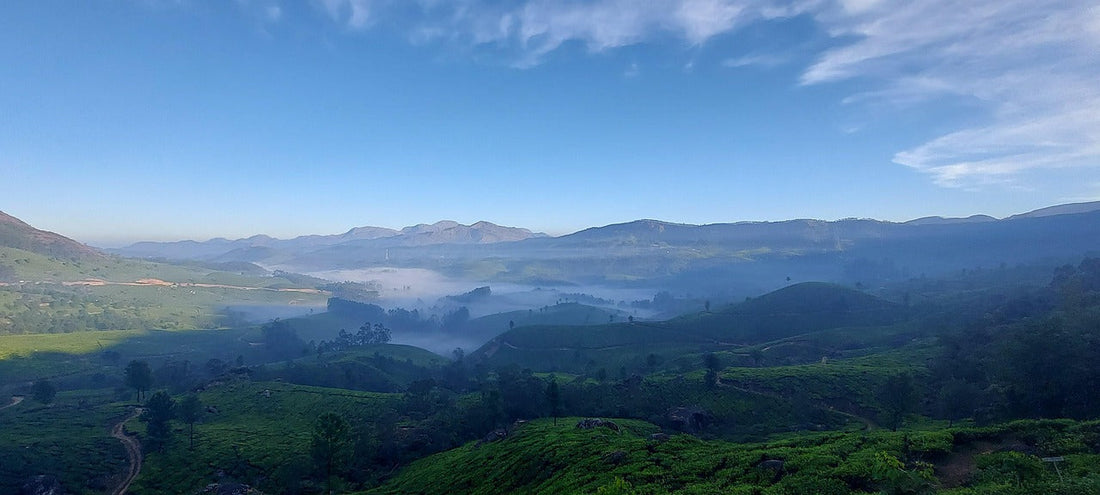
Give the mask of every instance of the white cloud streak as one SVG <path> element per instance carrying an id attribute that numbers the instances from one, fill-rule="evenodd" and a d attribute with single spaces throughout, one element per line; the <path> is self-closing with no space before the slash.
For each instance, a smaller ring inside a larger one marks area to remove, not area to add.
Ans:
<path id="1" fill-rule="evenodd" d="M 801 83 L 808 85 L 855 79 L 867 80 L 881 88 L 849 97 L 846 102 L 884 101 L 901 107 L 923 103 L 938 98 L 964 98 L 989 112 L 986 123 L 940 136 L 926 143 L 897 153 L 892 161 L 929 174 L 937 185 L 972 189 L 992 185 L 1018 186 L 1017 179 L 1026 172 L 1054 172 L 1063 169 L 1100 166 L 1100 79 L 1100 32 L 1097 28 L 1100 10 L 1085 1 L 970 0 L 964 3 L 939 0 L 900 3 L 851 0 L 818 13 L 817 18 L 833 36 L 855 36 L 857 41 L 827 51 L 803 73 Z"/>
<path id="2" fill-rule="evenodd" d="M 892 161 L 929 175 L 937 185 L 973 189 L 993 185 L 1013 186 L 1023 174 L 1100 168 L 1100 75 L 1100 10 L 1093 0 L 918 0 L 895 2 L 883 0 L 806 0 L 782 2 L 775 0 L 527 0 L 512 2 L 480 0 L 314 0 L 333 21 L 353 30 L 370 28 L 375 18 L 403 15 L 410 39 L 417 43 L 442 42 L 476 47 L 489 46 L 514 55 L 513 66 L 530 67 L 542 63 L 547 55 L 567 44 L 577 44 L 595 53 L 666 37 L 676 38 L 688 45 L 698 45 L 758 21 L 807 14 L 833 39 L 835 46 L 823 52 L 802 74 L 800 84 L 807 86 L 857 81 L 867 89 L 843 100 L 852 105 L 882 104 L 893 112 L 946 100 L 961 102 L 984 113 L 984 123 L 957 130 L 895 154 Z M 783 60 L 765 53 L 755 53 L 721 62 L 730 67 L 783 64 Z"/>

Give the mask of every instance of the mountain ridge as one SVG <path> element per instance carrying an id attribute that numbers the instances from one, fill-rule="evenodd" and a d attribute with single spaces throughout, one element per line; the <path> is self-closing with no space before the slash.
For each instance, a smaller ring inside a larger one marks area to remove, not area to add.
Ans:
<path id="1" fill-rule="evenodd" d="M 9 214 L 0 211 L 0 245 L 54 257 L 76 259 L 102 258 L 106 255 L 100 251 L 57 233 L 38 229 Z"/>

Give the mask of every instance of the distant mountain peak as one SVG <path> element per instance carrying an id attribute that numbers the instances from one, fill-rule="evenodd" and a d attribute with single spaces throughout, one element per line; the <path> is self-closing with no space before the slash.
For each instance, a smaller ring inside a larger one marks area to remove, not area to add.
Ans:
<path id="1" fill-rule="evenodd" d="M 1028 212 L 1007 217 L 1006 220 L 1010 220 L 1024 218 L 1036 218 L 1059 215 L 1085 213 L 1100 210 L 1100 201 L 1094 201 L 1092 202 L 1085 202 L 1065 204 L 1046 207 L 1038 209 Z"/>

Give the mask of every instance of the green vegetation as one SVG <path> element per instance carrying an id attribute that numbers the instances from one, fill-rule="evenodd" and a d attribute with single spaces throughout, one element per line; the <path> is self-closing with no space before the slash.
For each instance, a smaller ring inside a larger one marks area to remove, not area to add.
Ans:
<path id="1" fill-rule="evenodd" d="M 242 269 L 234 272 L 224 271 L 199 264 L 180 265 L 118 258 L 101 255 L 76 259 L 58 258 L 0 245 L 0 264 L 8 272 L 0 287 L 0 335 L 12 334 L 66 333 L 90 330 L 120 330 L 216 328 L 240 323 L 230 308 L 238 306 L 320 306 L 327 296 L 315 288 L 295 285 L 285 277 L 266 276 L 256 273 L 256 267 L 216 266 Z"/>
<path id="2" fill-rule="evenodd" d="M 366 493 L 547 493 L 608 493 L 611 489 L 640 494 L 684 493 L 805 494 L 892 493 L 930 493 L 935 489 L 950 493 L 1095 493 L 1100 492 L 1100 453 L 1077 442 L 1094 442 L 1100 432 L 1100 422 L 1020 422 L 994 427 L 905 432 L 822 433 L 801 435 L 793 439 L 745 444 L 701 440 L 687 435 L 654 436 L 657 427 L 640 421 L 616 420 L 620 431 L 605 428 L 581 429 L 574 426 L 579 418 L 567 418 L 556 427 L 552 421 L 540 420 L 516 426 L 507 437 L 492 443 L 471 442 L 462 447 L 417 461 L 383 486 Z M 1065 455 L 1065 481 L 1061 481 L 1052 466 L 1043 464 L 1038 456 Z"/>
<path id="3" fill-rule="evenodd" d="M 1100 349 L 1100 262 L 1088 261 L 1056 271 L 1051 284 L 999 295 L 990 287 L 912 308 L 826 284 L 801 284 L 744 302 L 659 322 L 627 322 L 584 326 L 516 326 L 478 351 L 448 359 L 416 347 L 387 344 L 392 322 L 432 323 L 413 312 L 354 303 L 327 314 L 229 330 L 96 332 L 1 338 L 0 389 L 42 396 L 0 409 L 1 492 L 34 475 L 50 474 L 71 492 L 103 493 L 120 479 L 126 457 L 119 442 L 107 436 L 108 428 L 127 416 L 132 399 L 150 391 L 142 421 L 128 423 L 147 453 L 132 493 L 194 493 L 211 483 L 241 483 L 271 493 L 754 493 L 1100 493 L 1100 406 L 1094 393 Z M 64 442 L 53 431 L 73 436 L 73 448 L 94 463 L 57 451 Z M 347 321 L 352 332 L 319 327 L 326 319 Z M 441 321 L 425 335 L 446 334 Z M 1061 457 L 1059 471 L 1042 457 Z M 562 311 L 585 311 L 579 304 Z"/>

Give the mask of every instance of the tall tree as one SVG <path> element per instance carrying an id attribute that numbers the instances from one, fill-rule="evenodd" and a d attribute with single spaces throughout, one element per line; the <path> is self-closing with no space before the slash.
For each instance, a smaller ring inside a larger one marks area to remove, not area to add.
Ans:
<path id="1" fill-rule="evenodd" d="M 178 407 L 179 419 L 183 421 L 189 425 L 189 449 L 193 449 L 193 438 L 194 424 L 201 418 L 203 410 L 201 401 L 196 394 L 190 394 L 181 401 Z"/>
<path id="2" fill-rule="evenodd" d="M 144 392 L 148 390 L 153 384 L 153 378 L 152 371 L 148 362 L 136 360 L 131 360 L 125 369 L 125 381 L 126 385 L 136 390 L 138 394 L 138 401 L 144 400 Z"/>
<path id="3" fill-rule="evenodd" d="M 145 405 L 141 420 L 147 423 L 147 435 L 150 445 L 153 449 L 160 450 L 169 441 L 171 434 L 170 421 L 175 418 L 176 410 L 176 403 L 166 391 L 158 391 L 152 395 Z"/>
<path id="4" fill-rule="evenodd" d="M 546 396 L 550 411 L 550 415 L 554 418 L 554 424 L 557 425 L 557 419 L 560 414 L 561 398 L 560 388 L 557 383 L 555 376 L 551 375 L 546 390 Z"/>
<path id="5" fill-rule="evenodd" d="M 342 417 L 333 413 L 325 413 L 318 417 L 313 431 L 310 451 L 315 462 L 324 470 L 328 487 L 328 492 L 332 492 L 332 479 L 335 472 L 346 461 L 352 446 L 349 434 L 350 427 Z"/>
<path id="6" fill-rule="evenodd" d="M 895 431 L 901 426 L 907 416 L 915 411 L 919 399 L 913 377 L 906 372 L 889 377 L 883 385 L 878 389 L 878 399 L 883 412 L 883 422 Z"/>

